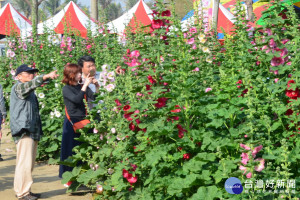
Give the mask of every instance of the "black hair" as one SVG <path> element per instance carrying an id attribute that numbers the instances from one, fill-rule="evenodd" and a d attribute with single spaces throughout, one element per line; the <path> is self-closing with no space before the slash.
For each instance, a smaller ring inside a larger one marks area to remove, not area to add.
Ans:
<path id="1" fill-rule="evenodd" d="M 80 59 L 79 57 L 78 64 L 82 69 L 84 62 L 91 62 L 95 63 L 95 59 L 93 57 L 86 55 L 84 57 L 83 55 Z"/>

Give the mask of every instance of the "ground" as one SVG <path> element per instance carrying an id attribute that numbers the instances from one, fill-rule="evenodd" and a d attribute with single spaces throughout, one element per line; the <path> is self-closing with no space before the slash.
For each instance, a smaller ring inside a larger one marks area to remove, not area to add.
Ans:
<path id="1" fill-rule="evenodd" d="M 32 193 L 41 193 L 41 199 L 70 200 L 88 200 L 92 199 L 92 194 L 85 191 L 81 191 L 72 195 L 70 194 L 66 194 L 66 188 L 61 184 L 61 180 L 58 176 L 58 165 L 48 165 L 44 163 L 36 163 L 35 168 L 33 172 L 33 178 Z M 15 167 L 16 157 L 16 150 L 15 145 L 10 134 L 8 134 L 8 129 L 3 129 L 3 136 L 1 141 L 0 152 L 4 160 L 5 161 L 0 162 L 0 200 L 16 200 L 15 194 L 13 188 L 13 183 Z"/>

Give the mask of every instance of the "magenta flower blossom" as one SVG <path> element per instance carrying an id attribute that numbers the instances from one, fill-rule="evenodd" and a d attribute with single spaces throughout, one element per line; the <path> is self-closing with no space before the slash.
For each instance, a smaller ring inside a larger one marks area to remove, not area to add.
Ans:
<path id="1" fill-rule="evenodd" d="M 282 57 L 273 57 L 271 61 L 271 65 L 274 66 L 278 66 L 284 64 L 284 59 L 283 61 Z"/>
<path id="2" fill-rule="evenodd" d="M 271 48 L 275 48 L 277 46 L 276 43 L 273 38 L 271 39 L 270 40 L 269 45 Z"/>
<path id="3" fill-rule="evenodd" d="M 138 50 L 134 50 L 136 51 L 133 51 L 130 53 L 130 57 L 136 57 L 136 58 L 140 56 L 140 52 Z"/>
<path id="4" fill-rule="evenodd" d="M 283 57 L 287 55 L 288 53 L 288 52 L 287 48 L 284 48 L 279 51 L 281 51 L 280 56 Z"/>
<path id="5" fill-rule="evenodd" d="M 260 150 L 264 147 L 261 145 L 259 146 L 254 148 L 252 152 L 252 157 L 255 158 L 256 154 L 260 151 L 262 151 Z"/>
<path id="6" fill-rule="evenodd" d="M 276 84 L 279 80 L 279 78 L 275 78 L 274 81 Z"/>
<path id="7" fill-rule="evenodd" d="M 247 172 L 247 168 L 241 165 L 240 165 L 239 169 L 242 171 L 244 171 L 243 175 Z"/>
<path id="8" fill-rule="evenodd" d="M 250 171 L 246 176 L 248 179 L 252 177 L 252 173 Z"/>
<path id="9" fill-rule="evenodd" d="M 245 145 L 246 144 L 240 144 L 240 147 L 246 150 L 250 150 L 251 148 L 250 147 Z"/>
<path id="10" fill-rule="evenodd" d="M 189 44 L 193 44 L 195 42 L 194 38 L 189 38 L 191 39 L 188 39 L 187 43 Z"/>
<path id="11" fill-rule="evenodd" d="M 206 93 L 213 90 L 211 89 L 213 88 L 206 88 L 205 91 Z"/>
<path id="12" fill-rule="evenodd" d="M 255 170 L 258 172 L 260 172 L 265 168 L 264 163 L 265 165 L 265 160 L 263 158 L 259 158 L 253 161 L 259 161 L 260 162 L 258 166 L 255 166 Z"/>
<path id="13" fill-rule="evenodd" d="M 242 161 L 241 162 L 245 165 L 248 163 L 249 159 L 249 157 L 247 153 L 242 153 L 241 156 L 242 157 Z"/>

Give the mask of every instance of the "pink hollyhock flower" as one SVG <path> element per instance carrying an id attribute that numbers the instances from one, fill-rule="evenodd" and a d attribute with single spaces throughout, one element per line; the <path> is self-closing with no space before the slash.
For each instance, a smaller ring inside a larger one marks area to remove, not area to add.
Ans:
<path id="1" fill-rule="evenodd" d="M 87 44 L 86 49 L 90 49 L 92 46 L 93 45 L 88 45 Z"/>
<path id="2" fill-rule="evenodd" d="M 64 52 L 65 51 L 60 51 L 60 54 L 63 54 Z"/>
<path id="3" fill-rule="evenodd" d="M 136 60 L 138 59 L 133 58 L 135 59 L 132 59 L 131 63 L 127 63 L 129 67 L 134 67 L 142 64 Z"/>
<path id="4" fill-rule="evenodd" d="M 197 28 L 195 27 L 193 27 L 189 29 L 189 32 L 192 33 L 197 33 Z"/>
<path id="5" fill-rule="evenodd" d="M 260 162 L 258 166 L 255 166 L 255 170 L 258 172 L 260 172 L 265 168 L 264 163 L 265 165 L 265 160 L 263 158 L 259 158 L 254 160 L 255 161 L 259 161 Z"/>
<path id="6" fill-rule="evenodd" d="M 151 25 L 153 30 L 154 29 L 159 29 L 163 26 L 165 25 L 163 21 L 159 19 L 155 20 L 152 20 Z"/>
<path id="7" fill-rule="evenodd" d="M 193 44 L 192 49 L 196 50 L 197 49 L 197 45 L 195 44 Z"/>
<path id="8" fill-rule="evenodd" d="M 129 120 L 127 121 L 131 121 L 134 119 L 130 117 L 132 116 L 131 115 L 134 113 L 132 112 L 128 113 L 127 113 L 123 115 L 125 119 Z"/>
<path id="9" fill-rule="evenodd" d="M 93 130 L 93 131 L 95 134 L 99 132 L 98 131 L 95 127 Z"/>
<path id="10" fill-rule="evenodd" d="M 276 84 L 279 80 L 279 78 L 275 78 L 274 81 Z"/>
<path id="11" fill-rule="evenodd" d="M 249 157 L 247 153 L 242 153 L 241 156 L 242 157 L 242 161 L 241 162 L 245 165 L 248 163 L 249 159 Z"/>
<path id="12" fill-rule="evenodd" d="M 183 155 L 183 160 L 187 160 L 190 159 L 190 155 L 191 154 L 187 153 Z"/>
<path id="13" fill-rule="evenodd" d="M 246 176 L 248 179 L 252 177 L 252 173 L 250 171 Z"/>
<path id="14" fill-rule="evenodd" d="M 195 41 L 195 39 L 193 38 L 191 38 L 187 40 L 188 45 L 189 44 L 193 44 Z"/>
<path id="15" fill-rule="evenodd" d="M 251 150 L 251 148 L 250 147 L 245 145 L 246 144 L 240 144 L 240 147 L 246 150 Z"/>
<path id="16" fill-rule="evenodd" d="M 191 71 L 199 71 L 199 68 L 197 67 L 193 70 Z"/>
<path id="17" fill-rule="evenodd" d="M 249 135 L 244 135 L 244 138 L 247 138 L 248 136 Z"/>
<path id="18" fill-rule="evenodd" d="M 273 57 L 271 61 L 271 65 L 274 66 L 278 66 L 284 63 L 284 59 L 283 61 L 282 57 Z"/>
<path id="19" fill-rule="evenodd" d="M 139 96 L 143 96 L 143 94 L 139 92 L 135 95 Z"/>
<path id="20" fill-rule="evenodd" d="M 137 176 L 133 177 L 132 174 L 128 174 L 127 180 L 131 185 L 137 182 L 138 178 Z"/>
<path id="21" fill-rule="evenodd" d="M 260 151 L 262 151 L 260 150 L 264 147 L 261 145 L 259 146 L 254 148 L 252 152 L 252 157 L 255 158 L 256 154 Z"/>
<path id="22" fill-rule="evenodd" d="M 239 80 L 235 83 L 238 84 L 242 84 L 242 80 Z"/>
<path id="23" fill-rule="evenodd" d="M 115 102 L 117 106 L 122 106 L 122 105 L 118 99 L 116 99 Z"/>
<path id="24" fill-rule="evenodd" d="M 63 40 L 60 46 L 60 48 L 62 48 L 66 47 L 66 45 L 64 41 Z"/>
<path id="25" fill-rule="evenodd" d="M 244 171 L 243 175 L 246 173 L 247 169 L 247 168 L 241 165 L 240 165 L 239 169 L 242 171 Z"/>
<path id="26" fill-rule="evenodd" d="M 285 64 L 290 66 L 292 63 L 293 62 L 288 62 Z"/>
<path id="27" fill-rule="evenodd" d="M 205 91 L 206 93 L 213 90 L 211 89 L 213 88 L 206 88 Z"/>
<path id="28" fill-rule="evenodd" d="M 289 40 L 290 39 L 285 39 L 281 40 L 282 44 L 286 44 Z"/>
<path id="29" fill-rule="evenodd" d="M 137 50 L 135 50 L 130 53 L 130 57 L 136 57 L 136 58 L 140 56 L 140 52 Z"/>
<path id="30" fill-rule="evenodd" d="M 281 52 L 280 56 L 283 57 L 287 55 L 288 53 L 288 52 L 287 48 L 284 48 L 280 50 Z"/>
<path id="31" fill-rule="evenodd" d="M 183 138 L 184 137 L 184 133 L 188 131 L 187 130 L 183 128 L 180 124 L 177 124 L 178 132 L 178 136 L 179 138 Z"/>
<path id="32" fill-rule="evenodd" d="M 171 11 L 170 10 L 166 10 L 162 12 L 161 15 L 164 16 L 168 17 L 171 16 Z"/>
<path id="33" fill-rule="evenodd" d="M 275 48 L 276 47 L 276 43 L 273 38 L 271 39 L 270 40 L 269 45 L 271 48 Z"/>
<path id="34" fill-rule="evenodd" d="M 272 35 L 272 33 L 271 29 L 267 28 L 265 32 L 269 35 L 268 36 Z"/>

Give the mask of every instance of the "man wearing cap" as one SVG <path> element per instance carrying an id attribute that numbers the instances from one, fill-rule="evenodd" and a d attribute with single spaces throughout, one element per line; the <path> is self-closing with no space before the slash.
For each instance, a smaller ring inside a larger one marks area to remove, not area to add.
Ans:
<path id="1" fill-rule="evenodd" d="M 19 200 L 33 200 L 38 199 L 39 195 L 31 193 L 30 189 L 33 182 L 32 175 L 36 156 L 37 144 L 42 134 L 41 122 L 39 112 L 38 101 L 34 92 L 35 89 L 43 84 L 47 79 L 56 79 L 58 76 L 55 71 L 45 75 L 40 75 L 35 77 L 35 73 L 39 70 L 28 67 L 25 63 L 17 68 L 16 73 L 16 77 L 18 78 L 18 82 L 11 88 L 10 107 L 10 127 L 12 136 L 16 144 L 17 152 L 16 165 L 14 183 L 14 189 Z"/>

